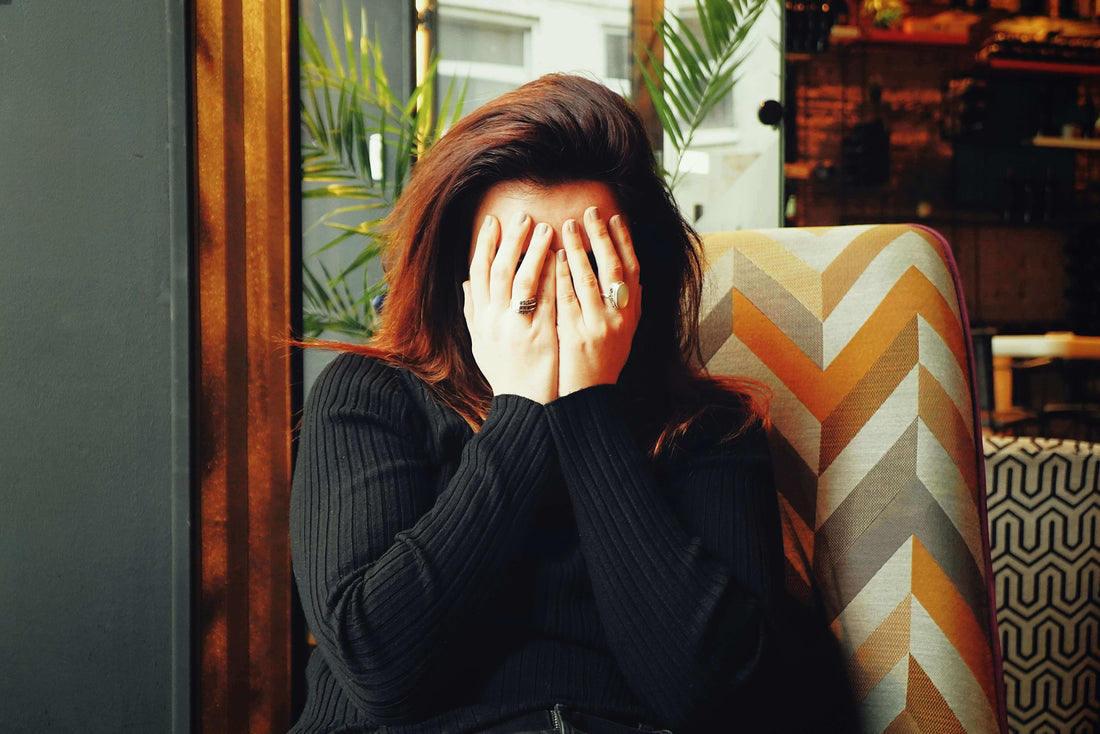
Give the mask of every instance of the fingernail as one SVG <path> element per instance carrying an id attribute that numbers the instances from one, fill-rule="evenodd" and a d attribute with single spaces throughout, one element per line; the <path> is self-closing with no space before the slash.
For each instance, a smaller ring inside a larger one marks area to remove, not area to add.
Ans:
<path id="1" fill-rule="evenodd" d="M 486 215 L 483 222 L 483 226 L 487 227 L 491 226 L 492 220 L 492 215 Z"/>
<path id="2" fill-rule="evenodd" d="M 564 225 L 564 229 L 570 234 L 576 234 L 576 224 L 575 220 L 570 219 L 565 221 Z"/>
<path id="3" fill-rule="evenodd" d="M 612 216 L 609 222 L 614 227 L 618 228 L 622 226 L 622 218 L 617 214 Z"/>
<path id="4" fill-rule="evenodd" d="M 563 250 L 558 250 L 556 254 L 558 261 L 563 262 L 567 262 L 567 253 Z"/>
<path id="5" fill-rule="evenodd" d="M 528 217 L 526 213 L 521 211 L 516 214 L 515 221 L 516 225 L 522 225 L 527 221 Z"/>
<path id="6" fill-rule="evenodd" d="M 549 226 L 545 223 L 539 223 L 536 228 L 536 234 L 540 236 L 545 236 L 549 230 Z"/>
<path id="7" fill-rule="evenodd" d="M 599 211 L 596 206 L 592 206 L 586 211 L 586 215 L 592 220 L 595 221 L 599 219 Z"/>

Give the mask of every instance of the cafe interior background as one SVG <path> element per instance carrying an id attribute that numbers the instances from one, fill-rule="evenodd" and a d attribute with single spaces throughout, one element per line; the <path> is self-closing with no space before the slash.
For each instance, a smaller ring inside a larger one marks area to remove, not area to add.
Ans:
<path id="1" fill-rule="evenodd" d="M 768 2 L 736 55 L 742 58 L 733 90 L 704 117 L 686 151 L 675 149 L 655 113 L 646 120 L 661 148 L 682 211 L 701 233 L 764 227 L 907 222 L 925 223 L 945 236 L 955 252 L 980 360 L 985 418 L 990 430 L 1085 439 L 1100 439 L 1100 389 L 1094 362 L 1100 347 L 1084 337 L 1100 334 L 1100 73 L 1096 0 L 966 0 L 903 2 L 899 0 L 789 0 L 783 8 Z M 529 79 L 556 70 L 583 71 L 635 100 L 645 97 L 630 41 L 641 39 L 653 15 L 641 16 L 628 0 L 596 3 L 441 0 L 421 16 L 420 43 L 439 53 L 435 107 L 449 101 L 443 115 L 455 113 L 454 99 L 442 100 L 448 90 L 465 94 L 461 108 L 466 110 Z M 379 265 L 356 262 L 369 241 L 333 227 L 362 227 L 381 213 L 348 212 L 328 197 L 312 198 L 326 187 L 307 181 L 304 217 L 306 283 L 320 289 L 305 311 L 317 317 L 316 336 L 325 324 L 358 338 L 370 331 L 372 315 L 364 303 L 349 305 L 381 280 Z M 302 15 L 322 46 L 324 17 L 340 32 L 339 5 L 306 1 Z M 698 37 L 702 35 L 694 0 L 668 0 L 663 6 Z M 327 309 L 317 303 L 339 301 L 339 290 L 323 287 L 334 274 L 344 273 L 351 262 L 355 276 L 337 278 L 349 308 Z M 384 184 L 366 192 L 372 205 L 393 199 Z M 307 356 L 307 383 L 326 358 Z M 783 104 L 762 110 L 769 99 Z"/>
<path id="2" fill-rule="evenodd" d="M 298 180 L 313 137 L 300 121 L 298 103 L 308 97 L 306 29 L 319 41 L 317 62 L 333 62 L 320 16 L 330 21 L 338 54 L 345 53 L 341 0 L 170 0 L 165 3 L 0 1 L 0 243 L 7 265 L 0 269 L 0 402 L 8 411 L 0 453 L 7 483 L 0 526 L 0 727 L 7 731 L 281 731 L 301 704 L 300 667 L 308 642 L 293 597 L 285 528 L 295 411 L 325 357 L 291 353 L 269 337 L 295 329 L 343 339 L 370 323 L 381 265 L 359 232 L 376 214 L 346 209 L 362 201 L 318 194 L 328 183 Z M 645 96 L 633 53 L 654 39 L 654 20 L 671 13 L 698 30 L 693 0 L 440 0 L 436 3 L 347 0 L 349 22 L 380 49 L 395 97 L 406 101 L 427 67 L 424 48 L 437 49 L 435 111 L 452 84 L 466 89 L 463 109 L 549 71 L 581 71 L 639 100 L 687 218 L 702 232 L 764 227 L 917 221 L 940 231 L 954 249 L 974 336 L 988 432 L 1100 441 L 1100 111 L 1100 3 L 1096 0 L 819 0 L 764 3 L 734 87 L 698 123 L 691 147 L 677 150 Z M 396 161 L 390 147 L 367 144 L 359 159 Z M 392 197 L 394 177 L 362 182 Z"/>

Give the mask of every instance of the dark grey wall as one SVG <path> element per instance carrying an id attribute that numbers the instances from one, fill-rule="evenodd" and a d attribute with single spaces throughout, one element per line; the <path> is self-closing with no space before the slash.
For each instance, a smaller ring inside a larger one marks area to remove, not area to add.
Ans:
<path id="1" fill-rule="evenodd" d="M 188 530 L 186 62 L 183 0 L 0 0 L 0 412 L 0 730 L 7 732 L 183 732 L 188 730 Z"/>

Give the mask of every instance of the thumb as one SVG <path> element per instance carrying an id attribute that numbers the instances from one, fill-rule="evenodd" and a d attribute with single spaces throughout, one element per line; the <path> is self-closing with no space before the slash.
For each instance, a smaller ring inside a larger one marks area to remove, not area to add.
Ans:
<path id="1" fill-rule="evenodd" d="M 462 282 L 463 300 L 463 313 L 468 326 L 471 327 L 473 318 L 473 303 L 471 295 L 471 284 L 469 280 Z"/>

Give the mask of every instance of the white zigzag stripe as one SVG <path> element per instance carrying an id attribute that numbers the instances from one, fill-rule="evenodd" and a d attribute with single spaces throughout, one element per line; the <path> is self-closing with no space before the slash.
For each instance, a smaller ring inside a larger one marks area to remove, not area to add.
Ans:
<path id="1" fill-rule="evenodd" d="M 980 517 L 970 489 L 966 486 L 965 479 L 938 439 L 934 436 L 921 420 L 918 424 L 917 476 L 942 508 L 964 540 L 978 568 L 985 571 L 981 543 L 981 532 Z"/>
<path id="2" fill-rule="evenodd" d="M 912 591 L 912 570 L 913 540 L 911 536 L 892 555 L 849 603 L 832 624 L 834 631 L 849 655 L 854 653 Z"/>
<path id="3" fill-rule="evenodd" d="M 830 365 L 866 322 L 868 317 L 887 296 L 904 273 L 914 265 L 943 296 L 958 318 L 959 314 L 953 281 L 938 252 L 919 234 L 909 231 L 900 236 L 884 248 L 866 268 L 824 322 L 824 367 Z"/>
<path id="4" fill-rule="evenodd" d="M 815 473 L 819 463 L 821 430 L 820 422 L 755 353 L 736 337 L 732 337 L 725 342 L 708 362 L 709 369 L 715 374 L 735 374 L 757 380 L 771 386 L 774 397 L 769 415 L 775 427 L 793 447 Z"/>
<path id="5" fill-rule="evenodd" d="M 820 273 L 824 271 L 847 247 L 850 243 L 864 233 L 878 225 L 834 227 L 821 234 L 813 233 L 805 229 L 793 228 L 778 230 L 761 230 L 762 234 L 781 243 L 782 247 Z"/>
<path id="6" fill-rule="evenodd" d="M 970 384 L 955 356 L 943 338 L 923 317 L 918 315 L 918 347 L 919 361 L 940 384 L 954 404 L 969 431 L 973 434 L 974 426 L 973 421 Z"/>
<path id="7" fill-rule="evenodd" d="M 969 667 L 961 657 L 955 647 L 915 597 L 912 604 L 912 640 L 911 653 L 959 719 L 967 733 L 998 732 L 997 718 L 983 689 Z"/>
<path id="8" fill-rule="evenodd" d="M 880 461 L 885 453 L 892 448 L 917 417 L 919 393 L 919 371 L 915 365 L 898 386 L 863 426 L 820 477 L 819 485 L 829 487 L 828 492 L 818 492 L 817 522 L 819 526 L 835 511 L 851 492 Z"/>
<path id="9" fill-rule="evenodd" d="M 862 731 L 866 734 L 883 732 L 906 708 L 909 656 L 904 654 L 898 662 L 865 697 L 861 703 Z"/>

